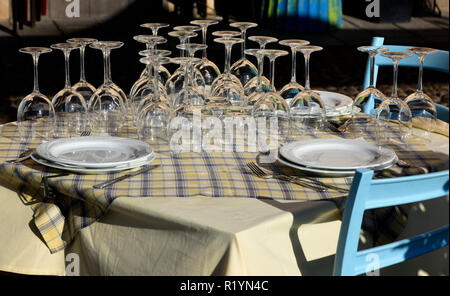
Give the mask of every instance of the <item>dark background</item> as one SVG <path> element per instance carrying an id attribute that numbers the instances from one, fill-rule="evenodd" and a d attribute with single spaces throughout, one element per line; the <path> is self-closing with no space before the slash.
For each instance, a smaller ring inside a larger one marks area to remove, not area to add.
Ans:
<path id="1" fill-rule="evenodd" d="M 188 24 L 192 17 L 189 1 L 174 1 L 178 6 L 174 13 L 170 13 L 163 9 L 159 1 L 137 0 L 126 9 L 111 19 L 91 27 L 68 33 L 61 30 L 60 35 L 48 37 L 45 32 L 31 36 L 22 36 L 19 30 L 16 34 L 5 25 L 1 26 L 0 45 L 0 123 L 16 120 L 16 108 L 22 97 L 31 92 L 33 84 L 33 70 L 31 56 L 17 52 L 19 48 L 29 46 L 49 46 L 54 43 L 63 42 L 72 37 L 90 37 L 102 40 L 119 40 L 125 42 L 125 47 L 112 51 L 112 70 L 113 80 L 127 93 L 138 78 L 143 68 L 138 59 L 138 51 L 144 49 L 143 45 L 133 40 L 134 35 L 151 33 L 148 29 L 140 28 L 140 24 L 148 22 L 166 22 L 172 26 Z M 212 30 L 229 29 L 228 23 L 233 20 L 258 22 L 260 27 L 248 30 L 248 35 L 266 35 L 284 39 L 305 39 L 324 48 L 322 52 L 313 54 L 311 61 L 311 83 L 313 89 L 325 89 L 355 96 L 361 89 L 367 57 L 356 50 L 357 46 L 370 44 L 372 36 L 386 36 L 385 44 L 398 44 L 399 39 L 403 45 L 424 46 L 448 50 L 448 27 L 426 31 L 424 39 L 424 28 L 411 26 L 408 31 L 394 30 L 388 26 L 384 29 L 377 26 L 372 29 L 346 28 L 321 32 L 287 32 L 264 24 L 259 17 L 261 1 L 245 0 L 216 1 L 217 13 L 225 19 L 218 25 L 210 27 L 208 38 L 208 57 L 223 70 L 224 58 L 223 45 L 212 42 Z M 64 87 L 64 59 L 60 50 L 41 56 L 39 72 L 40 90 L 50 97 Z M 448 105 L 448 74 L 425 71 L 425 91 L 429 93 L 436 102 Z M 88 49 L 86 54 L 87 80 L 95 86 L 100 86 L 103 80 L 103 65 L 100 51 Z M 417 87 L 417 70 L 401 69 L 399 76 L 400 95 L 410 94 Z M 280 88 L 290 80 L 290 55 L 277 60 L 276 77 L 276 86 Z M 386 69 L 380 72 L 379 88 L 389 96 L 392 86 L 392 69 Z M 414 3 L 411 9 L 414 17 L 430 17 L 433 12 L 423 8 L 423 1 L 409 1 Z M 71 58 L 71 78 L 73 84 L 79 80 L 79 53 L 74 51 Z M 161 29 L 160 34 L 168 39 L 168 43 L 160 47 L 171 50 L 174 56 L 179 55 L 175 47 L 178 43 L 178 39 L 166 36 L 171 28 Z M 355 4 L 358 1 L 344 1 L 344 13 L 354 17 L 365 18 Z M 299 55 L 298 64 L 298 80 L 302 85 L 304 81 L 303 58 Z M 233 51 L 232 62 L 236 61 L 240 56 L 240 51 L 237 46 Z M 288 49 L 277 44 L 270 44 L 268 48 Z M 255 48 L 258 44 L 248 41 L 247 48 Z M 201 37 L 196 37 L 192 42 L 201 43 Z M 204 7 L 200 1 L 198 7 L 201 14 Z M 174 65 L 167 65 L 170 71 L 174 70 Z M 448 16 L 442 18 L 448 25 Z M 264 74 L 268 76 L 268 63 Z M 435 12 L 434 20 L 440 20 Z M 358 26 L 357 19 L 353 18 Z"/>

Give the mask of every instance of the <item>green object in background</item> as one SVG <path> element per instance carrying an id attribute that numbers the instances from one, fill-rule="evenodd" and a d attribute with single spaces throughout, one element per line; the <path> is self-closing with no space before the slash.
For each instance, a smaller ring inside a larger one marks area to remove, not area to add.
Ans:
<path id="1" fill-rule="evenodd" d="M 299 32 L 312 32 L 329 31 L 341 27 L 343 22 L 342 4 L 342 0 L 263 0 L 261 10 L 261 20 L 264 25 L 278 29 L 276 30 Z"/>

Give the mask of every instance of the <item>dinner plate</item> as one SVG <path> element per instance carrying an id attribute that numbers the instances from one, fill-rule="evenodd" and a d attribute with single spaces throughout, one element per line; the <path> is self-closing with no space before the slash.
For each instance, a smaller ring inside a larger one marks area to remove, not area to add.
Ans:
<path id="1" fill-rule="evenodd" d="M 293 168 L 309 176 L 328 177 L 349 177 L 354 176 L 356 170 L 332 170 L 320 169 L 310 168 L 298 165 L 290 162 L 290 161 L 283 159 L 283 157 L 279 155 L 277 161 L 285 166 Z M 391 163 L 378 167 L 372 169 L 376 171 L 386 169 L 393 166 L 398 160 L 396 157 Z"/>
<path id="2" fill-rule="evenodd" d="M 36 153 L 31 154 L 31 158 L 37 163 L 44 166 L 52 168 L 79 174 L 103 174 L 113 172 L 125 171 L 147 165 L 153 161 L 155 157 L 148 161 L 137 162 L 132 166 L 128 165 L 122 166 L 117 166 L 109 168 L 88 168 L 73 166 L 65 165 L 51 162 L 41 157 Z"/>
<path id="3" fill-rule="evenodd" d="M 36 149 L 36 153 L 41 157 L 53 163 L 94 169 L 109 168 L 117 166 L 133 166 L 137 163 L 147 162 L 154 158 L 154 152 L 151 146 L 144 142 L 132 139 L 115 137 L 79 137 L 62 139 L 42 144 Z"/>
<path id="4" fill-rule="evenodd" d="M 325 105 L 327 116 L 336 116 L 350 114 L 352 113 L 353 103 L 353 99 L 345 95 L 339 93 L 326 91 L 314 91 L 319 94 L 322 100 Z"/>
<path id="5" fill-rule="evenodd" d="M 320 139 L 306 140 L 289 143 L 280 149 L 281 156 L 287 160 L 295 164 L 310 168 L 330 170 L 354 170 L 364 168 L 370 169 L 383 166 L 392 163 L 397 157 L 393 150 L 370 143 L 360 139 Z"/>

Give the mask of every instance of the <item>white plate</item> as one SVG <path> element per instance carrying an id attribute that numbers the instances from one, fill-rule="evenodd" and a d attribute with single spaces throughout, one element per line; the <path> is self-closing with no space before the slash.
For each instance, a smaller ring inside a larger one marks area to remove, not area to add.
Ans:
<path id="1" fill-rule="evenodd" d="M 74 138 L 61 139 L 42 144 L 36 149 L 36 153 L 42 158 L 54 163 L 95 169 L 104 168 L 108 168 L 127 165 L 132 166 L 136 163 L 146 162 L 154 158 L 154 152 L 151 146 L 144 142 L 132 139 L 113 137 L 80 137 Z"/>
<path id="2" fill-rule="evenodd" d="M 289 167 L 296 169 L 304 173 L 309 176 L 330 177 L 347 177 L 354 176 L 356 170 L 330 170 L 318 169 L 310 168 L 294 164 L 284 159 L 279 155 L 277 161 L 282 164 Z M 398 161 L 397 157 L 393 162 L 377 168 L 372 169 L 376 171 L 386 169 L 394 165 Z"/>
<path id="3" fill-rule="evenodd" d="M 128 170 L 140 167 L 148 164 L 152 162 L 156 157 L 148 161 L 137 163 L 137 162 L 132 166 L 119 166 L 108 168 L 104 168 L 96 169 L 92 168 L 74 167 L 69 166 L 51 162 L 45 159 L 40 157 L 37 153 L 32 153 L 31 157 L 35 162 L 41 165 L 52 168 L 62 170 L 79 174 L 103 174 L 111 172 L 116 172 Z"/>
<path id="4" fill-rule="evenodd" d="M 354 170 L 362 168 L 366 168 L 370 169 L 383 166 L 389 164 L 396 159 L 397 156 L 393 150 L 377 146 L 359 139 L 315 139 L 313 140 L 307 140 L 289 143 L 280 149 L 281 156 L 292 163 L 311 168 L 330 170 Z"/>
<path id="5" fill-rule="evenodd" d="M 352 110 L 353 106 L 353 102 L 352 98 L 342 94 L 333 92 L 323 91 L 314 91 L 319 94 L 325 105 L 326 109 L 327 116 L 336 116 L 350 114 Z"/>

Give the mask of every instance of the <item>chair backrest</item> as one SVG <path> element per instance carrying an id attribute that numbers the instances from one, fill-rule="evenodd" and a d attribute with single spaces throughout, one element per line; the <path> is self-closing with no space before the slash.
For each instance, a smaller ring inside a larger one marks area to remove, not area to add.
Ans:
<path id="1" fill-rule="evenodd" d="M 449 52 L 447 51 L 440 50 L 435 54 L 427 56 L 424 63 L 424 68 L 433 70 L 445 73 L 449 73 Z M 404 52 L 412 46 L 388 45 L 384 45 L 384 38 L 380 37 L 374 37 L 372 40 L 372 46 L 382 46 L 387 48 L 391 51 L 397 51 Z M 374 85 L 376 86 L 379 68 L 381 66 L 393 66 L 392 60 L 379 55 L 376 56 L 374 68 Z M 409 58 L 402 59 L 399 64 L 400 67 L 419 67 L 419 61 L 418 56 L 414 55 Z M 449 114 L 449 108 L 436 104 L 437 111 L 439 119 L 448 122 Z M 368 60 L 366 68 L 363 89 L 367 88 L 370 84 L 370 65 Z M 369 110 L 363 110 L 367 113 L 372 112 Z M 368 104 L 368 106 L 372 106 L 373 104 Z"/>
<path id="2" fill-rule="evenodd" d="M 347 199 L 338 244 L 334 267 L 334 275 L 350 276 L 364 274 L 368 265 L 367 259 L 377 255 L 380 269 L 418 256 L 448 245 L 449 235 L 449 226 L 411 238 L 358 252 L 358 246 L 363 215 L 365 210 L 387 207 L 404 204 L 413 203 L 446 196 L 449 192 L 449 170 L 445 171 L 421 175 L 407 177 L 373 180 L 373 171 L 367 170 L 358 170 L 355 176 L 350 193 Z"/>

